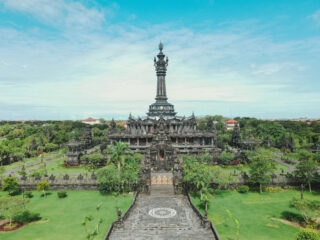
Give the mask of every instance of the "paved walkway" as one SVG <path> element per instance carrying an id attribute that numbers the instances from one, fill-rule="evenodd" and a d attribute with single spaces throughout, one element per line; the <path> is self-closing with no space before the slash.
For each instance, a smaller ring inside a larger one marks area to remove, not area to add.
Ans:
<path id="1" fill-rule="evenodd" d="M 36 170 L 39 168 L 39 164 L 42 160 L 43 159 L 39 158 L 35 160 L 24 164 L 24 165 L 27 169 L 26 170 L 27 173 L 29 173 L 34 170 Z M 65 155 L 61 155 L 61 156 L 57 158 L 58 153 L 50 153 L 49 156 L 44 157 L 43 160 L 43 161 L 47 166 L 52 163 L 59 160 L 64 157 L 65 157 Z M 21 170 L 22 169 L 22 165 L 21 165 L 6 171 L 5 176 L 9 176 L 9 175 L 17 177 L 20 176 L 17 172 Z M 87 154 L 93 153 L 99 149 L 100 145 L 98 145 L 86 150 Z M 72 175 L 78 175 L 82 172 L 76 173 L 78 172 L 72 172 L 67 174 Z"/>
<path id="2" fill-rule="evenodd" d="M 39 167 L 38 165 L 42 160 L 43 159 L 39 158 L 35 160 L 24 164 L 24 166 L 29 168 L 25 171 L 28 172 L 31 170 L 36 169 Z M 18 166 L 7 171 L 6 170 L 5 176 L 10 176 L 8 175 L 16 176 L 20 176 L 16 173 L 22 169 L 22 165 L 20 166 Z M 52 162 L 57 160 L 56 157 L 57 153 L 53 153 L 48 156 L 44 157 L 43 160 L 43 162 L 47 164 L 47 165 L 51 163 Z M 31 167 L 28 166 L 33 166 Z"/>
<path id="3" fill-rule="evenodd" d="M 284 162 L 282 159 L 283 154 L 281 153 L 274 153 L 274 156 L 277 158 L 273 159 L 272 160 L 281 164 L 288 167 L 290 169 L 285 171 L 284 172 L 284 173 L 288 173 L 286 172 L 290 173 L 294 172 L 296 169 L 296 167 L 294 165 Z M 281 173 L 281 171 L 277 171 L 276 173 Z"/>
<path id="4" fill-rule="evenodd" d="M 132 211 L 127 219 L 124 223 L 124 227 L 121 229 L 114 229 L 111 234 L 110 239 L 115 240 L 168 240 L 172 239 L 179 240 L 204 240 L 215 239 L 210 229 L 203 228 L 200 224 L 200 220 L 191 207 L 185 195 L 174 195 L 173 189 L 173 185 L 152 185 L 150 195 L 140 194 Z"/>

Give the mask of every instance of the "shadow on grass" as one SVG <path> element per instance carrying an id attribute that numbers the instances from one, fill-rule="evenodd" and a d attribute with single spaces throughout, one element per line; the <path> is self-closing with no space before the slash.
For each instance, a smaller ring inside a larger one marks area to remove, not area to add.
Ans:
<path id="1" fill-rule="evenodd" d="M 281 218 L 292 222 L 303 222 L 304 219 L 303 218 L 301 215 L 293 212 L 287 211 L 283 211 L 281 214 Z"/>
<path id="2" fill-rule="evenodd" d="M 320 196 L 320 191 L 318 190 L 314 190 L 310 193 L 315 196 Z"/>
<path id="3" fill-rule="evenodd" d="M 53 194 L 51 193 L 53 192 L 46 192 L 45 196 L 42 192 L 40 196 L 41 197 L 47 197 Z"/>

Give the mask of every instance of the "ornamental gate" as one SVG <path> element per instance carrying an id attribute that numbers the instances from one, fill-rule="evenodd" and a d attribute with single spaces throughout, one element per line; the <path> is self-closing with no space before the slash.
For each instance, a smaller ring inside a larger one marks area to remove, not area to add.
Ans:
<path id="1" fill-rule="evenodd" d="M 163 173 L 153 172 L 155 173 L 151 173 L 151 185 L 162 184 L 171 184 L 172 186 L 173 182 L 173 176 L 171 172 L 167 172 Z"/>

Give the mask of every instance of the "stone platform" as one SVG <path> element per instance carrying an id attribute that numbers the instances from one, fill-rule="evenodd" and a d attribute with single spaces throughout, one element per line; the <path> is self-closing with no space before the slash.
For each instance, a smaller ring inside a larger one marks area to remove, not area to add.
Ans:
<path id="1" fill-rule="evenodd" d="M 204 240 L 215 239 L 210 229 L 206 229 L 201 226 L 199 217 L 194 212 L 190 205 L 186 196 L 182 195 L 174 195 L 173 189 L 173 185 L 151 185 L 151 195 L 140 194 L 132 211 L 124 223 L 123 228 L 114 228 L 109 239 L 116 240 L 167 240 L 171 239 L 180 240 Z"/>

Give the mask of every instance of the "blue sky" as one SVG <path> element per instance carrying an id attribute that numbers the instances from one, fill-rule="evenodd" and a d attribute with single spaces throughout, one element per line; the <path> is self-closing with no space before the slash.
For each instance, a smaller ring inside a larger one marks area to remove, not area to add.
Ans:
<path id="1" fill-rule="evenodd" d="M 156 78 L 152 59 L 158 52 L 157 46 L 160 40 L 164 43 L 164 53 L 170 58 L 167 76 L 167 91 L 170 102 L 174 104 L 179 115 L 189 115 L 194 111 L 196 115 L 219 114 L 230 117 L 247 116 L 262 118 L 296 118 L 301 117 L 320 118 L 320 0 L 193 0 L 131 1 L 85 0 L 81 1 L 61 0 L 0 0 L 0 119 L 81 119 L 89 116 L 122 119 L 127 118 L 130 112 L 136 116 L 143 116 L 155 98 Z"/>

